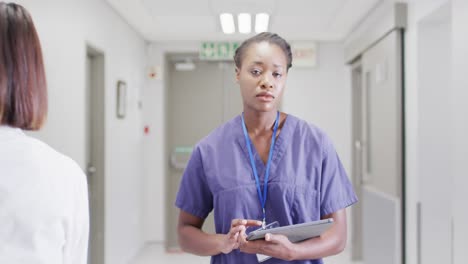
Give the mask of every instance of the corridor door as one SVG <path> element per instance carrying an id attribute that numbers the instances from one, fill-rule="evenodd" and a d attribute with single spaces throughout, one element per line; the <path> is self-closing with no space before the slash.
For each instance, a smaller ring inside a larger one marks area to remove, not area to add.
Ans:
<path id="1" fill-rule="evenodd" d="M 364 98 L 362 80 L 362 65 L 361 60 L 356 60 L 351 66 L 352 96 L 352 150 L 352 182 L 358 201 L 362 201 L 362 194 L 363 160 L 363 129 L 365 112 L 367 111 L 363 102 Z M 351 217 L 351 255 L 352 261 L 362 261 L 362 202 L 358 202 L 351 207 L 352 212 Z"/>
<path id="2" fill-rule="evenodd" d="M 394 30 L 362 54 L 361 60 L 362 66 L 361 90 L 352 91 L 362 94 L 358 98 L 354 98 L 353 104 L 361 104 L 361 107 L 355 107 L 354 115 L 361 115 L 353 120 L 361 120 L 353 124 L 355 132 L 361 133 L 352 137 L 357 140 L 354 144 L 355 152 L 353 178 L 359 180 L 357 189 L 361 191 L 361 207 L 355 213 L 361 214 L 362 223 L 358 227 L 358 232 L 362 232 L 362 254 L 364 263 L 398 264 L 403 262 L 404 237 L 403 206 L 404 202 L 403 181 L 403 123 L 402 50 L 402 31 Z"/>
<path id="3" fill-rule="evenodd" d="M 196 143 L 220 125 L 242 112 L 242 102 L 239 89 L 235 81 L 235 67 L 233 62 L 212 62 L 193 60 L 195 66 L 193 70 L 176 71 L 176 64 L 181 62 L 175 61 L 169 55 L 168 69 L 167 104 L 166 113 L 167 135 L 166 156 L 169 163 L 167 177 L 166 221 L 167 225 L 166 234 L 166 245 L 168 249 L 179 249 L 176 230 L 177 226 L 179 209 L 173 205 L 182 175 L 192 150 Z M 206 232 L 215 233 L 213 213 L 211 213 L 204 224 L 203 228 Z"/>
<path id="4" fill-rule="evenodd" d="M 86 136 L 86 170 L 88 187 L 89 203 L 90 230 L 89 235 L 88 264 L 98 264 L 105 263 L 105 183 L 106 185 L 105 176 L 105 112 L 104 108 L 105 90 L 105 54 L 87 45 L 86 60 Z"/>

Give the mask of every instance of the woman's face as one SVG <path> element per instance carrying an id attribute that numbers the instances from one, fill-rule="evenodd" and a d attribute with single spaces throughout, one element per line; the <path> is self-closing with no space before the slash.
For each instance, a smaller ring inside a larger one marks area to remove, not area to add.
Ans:
<path id="1" fill-rule="evenodd" d="M 259 43 L 254 43 L 247 47 L 241 59 L 241 67 L 236 69 L 236 78 L 239 83 L 244 106 L 244 110 L 248 109 L 260 112 L 276 111 L 285 86 L 287 74 L 287 59 L 285 54 L 279 46 L 264 41 Z"/>

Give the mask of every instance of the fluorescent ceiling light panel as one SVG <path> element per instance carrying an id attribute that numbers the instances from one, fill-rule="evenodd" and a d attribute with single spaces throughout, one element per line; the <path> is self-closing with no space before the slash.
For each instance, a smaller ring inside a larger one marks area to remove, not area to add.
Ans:
<path id="1" fill-rule="evenodd" d="M 256 13 L 255 24 L 255 32 L 257 33 L 266 32 L 268 31 L 269 15 L 266 13 L 258 13 L 257 15 Z"/>
<path id="2" fill-rule="evenodd" d="M 235 32 L 235 27 L 233 15 L 229 13 L 224 13 L 220 14 L 220 20 L 222 29 L 225 34 L 231 34 Z"/>
<path id="3" fill-rule="evenodd" d="M 238 16 L 238 22 L 239 32 L 245 34 L 247 34 L 251 32 L 251 15 L 247 13 L 240 13 Z"/>

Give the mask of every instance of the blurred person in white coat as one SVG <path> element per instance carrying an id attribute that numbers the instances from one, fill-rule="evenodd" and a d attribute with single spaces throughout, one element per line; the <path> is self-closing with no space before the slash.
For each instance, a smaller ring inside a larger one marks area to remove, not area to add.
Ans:
<path id="1" fill-rule="evenodd" d="M 77 164 L 69 158 L 59 153 L 44 143 L 25 134 L 22 130 L 38 130 L 45 121 L 47 110 L 47 89 L 41 47 L 31 16 L 25 8 L 17 4 L 0 2 L 0 263 L 11 264 L 22 263 L 33 264 L 86 263 L 89 231 L 89 218 L 86 176 Z"/>

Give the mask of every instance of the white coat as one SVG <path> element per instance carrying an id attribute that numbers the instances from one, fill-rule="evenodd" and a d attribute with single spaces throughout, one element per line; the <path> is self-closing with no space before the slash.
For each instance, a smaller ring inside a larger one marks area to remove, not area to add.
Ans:
<path id="1" fill-rule="evenodd" d="M 86 177 L 78 165 L 69 158 L 59 153 L 44 143 L 24 134 L 22 130 L 0 125 L 0 263 L 17 264 L 17 263 L 38 264 L 85 264 L 87 260 L 87 253 L 89 230 L 89 222 L 88 201 Z"/>

